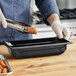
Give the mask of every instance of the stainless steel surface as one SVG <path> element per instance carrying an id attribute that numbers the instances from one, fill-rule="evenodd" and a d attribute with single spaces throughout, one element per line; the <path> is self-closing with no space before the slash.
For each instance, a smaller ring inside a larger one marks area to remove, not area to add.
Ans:
<path id="1" fill-rule="evenodd" d="M 76 38 L 75 33 L 76 35 L 76 19 L 72 19 L 70 20 L 61 20 L 63 25 L 65 25 L 69 28 L 71 35 L 70 39 L 71 37 L 71 39 Z"/>
<path id="2" fill-rule="evenodd" d="M 3 55 L 0 55 L 0 59 L 5 60 L 6 63 L 9 70 L 9 72 L 7 73 L 0 73 L 0 76 L 11 74 L 13 73 L 13 71 L 8 63 L 6 59 Z"/>
<path id="3" fill-rule="evenodd" d="M 8 27 L 12 28 L 16 30 L 18 30 L 22 32 L 24 31 L 24 27 L 20 26 L 21 25 L 15 24 L 16 25 L 9 23 L 7 23 Z"/>
<path id="4" fill-rule="evenodd" d="M 55 37 L 56 37 L 56 35 L 53 31 L 51 27 L 46 25 L 47 24 L 36 24 L 32 26 L 36 28 L 38 32 L 37 35 L 33 35 L 34 40 L 35 39 L 40 38 L 42 38 Z"/>
<path id="5" fill-rule="evenodd" d="M 56 0 L 59 8 L 60 9 L 69 8 L 67 9 L 72 8 L 76 8 L 76 0 Z"/>
<path id="6" fill-rule="evenodd" d="M 13 20 L 6 19 L 7 23 L 7 26 L 14 29 L 19 31 L 22 32 L 29 32 L 28 29 L 27 29 L 23 26 L 21 25 L 25 25 L 29 26 L 29 25 L 21 22 L 11 21 Z"/>

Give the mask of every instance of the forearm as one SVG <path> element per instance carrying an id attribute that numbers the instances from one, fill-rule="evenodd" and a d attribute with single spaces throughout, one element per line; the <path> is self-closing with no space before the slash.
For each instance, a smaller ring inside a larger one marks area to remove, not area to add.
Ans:
<path id="1" fill-rule="evenodd" d="M 54 14 L 56 13 L 52 14 L 48 17 L 48 19 L 47 20 L 50 25 L 52 25 L 53 21 L 58 20 L 60 20 L 59 16 L 57 15 L 59 14 Z"/>
<path id="2" fill-rule="evenodd" d="M 51 16 L 50 15 L 54 14 L 54 13 L 59 15 L 59 11 L 58 7 L 56 3 L 56 0 L 35 0 L 36 2 L 37 7 L 38 7 L 40 12 L 42 16 L 44 21 L 47 22 L 47 18 Z"/>

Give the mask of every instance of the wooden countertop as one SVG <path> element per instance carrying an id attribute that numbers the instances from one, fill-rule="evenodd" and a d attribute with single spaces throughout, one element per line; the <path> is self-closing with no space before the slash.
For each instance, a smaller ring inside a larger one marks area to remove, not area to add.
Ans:
<path id="1" fill-rule="evenodd" d="M 8 49 L 4 46 L 0 46 L 0 54 L 3 54 L 7 59 L 10 65 L 13 70 L 13 74 L 9 75 L 10 76 L 76 76 L 76 39 L 72 39 L 74 40 L 70 40 L 74 43 L 70 45 L 68 45 L 66 52 L 60 55 L 54 56 L 43 57 L 35 58 L 21 59 L 16 59 L 11 56 L 8 52 Z"/>

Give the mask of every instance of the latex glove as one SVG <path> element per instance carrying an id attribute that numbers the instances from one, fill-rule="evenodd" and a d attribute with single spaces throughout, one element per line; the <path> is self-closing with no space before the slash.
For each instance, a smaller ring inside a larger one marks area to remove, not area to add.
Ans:
<path id="1" fill-rule="evenodd" d="M 4 28 L 7 28 L 7 23 L 5 18 L 0 8 L 0 24 L 2 24 Z"/>
<path id="2" fill-rule="evenodd" d="M 64 25 L 63 26 L 60 20 L 56 20 L 54 21 L 53 22 L 51 26 L 53 30 L 60 39 L 62 38 L 69 39 L 70 37 L 70 32 L 68 28 Z"/>

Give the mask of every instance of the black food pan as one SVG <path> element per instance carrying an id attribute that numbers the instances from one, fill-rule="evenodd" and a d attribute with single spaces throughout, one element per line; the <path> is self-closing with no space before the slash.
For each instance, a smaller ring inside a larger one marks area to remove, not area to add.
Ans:
<path id="1" fill-rule="evenodd" d="M 67 47 L 66 46 L 67 44 L 71 44 L 71 42 L 65 39 L 59 39 L 56 37 L 52 37 L 54 38 L 49 38 L 35 39 L 26 40 L 12 41 L 6 41 L 2 43 L 4 44 L 8 47 L 9 51 L 9 53 L 15 57 L 16 58 L 22 58 L 37 57 L 46 56 L 57 55 L 63 53 L 66 49 Z"/>

